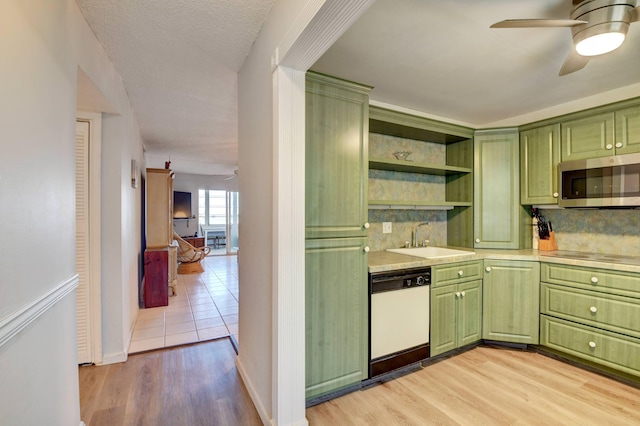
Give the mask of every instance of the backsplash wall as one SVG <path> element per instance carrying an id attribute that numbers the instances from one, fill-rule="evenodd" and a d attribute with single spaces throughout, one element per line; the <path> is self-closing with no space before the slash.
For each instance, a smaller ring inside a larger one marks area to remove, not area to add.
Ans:
<path id="1" fill-rule="evenodd" d="M 421 227 L 418 234 L 419 242 L 428 239 L 430 245 L 447 245 L 447 215 L 445 211 L 383 209 L 385 210 L 370 209 L 369 214 L 369 248 L 374 251 L 403 247 L 406 241 L 411 241 L 412 231 L 417 224 L 429 221 L 429 225 Z M 445 200 L 445 178 L 440 176 L 377 170 L 369 170 L 369 200 Z M 393 153 L 399 151 L 410 151 L 409 161 L 434 164 L 446 164 L 446 148 L 443 144 L 420 141 L 379 134 L 369 133 L 369 158 L 395 159 Z M 382 222 L 392 222 L 392 233 L 382 234 Z"/>
<path id="2" fill-rule="evenodd" d="M 640 256 L 640 211 L 629 209 L 540 209 L 541 214 L 552 224 L 557 241 L 559 250 L 563 250 L 621 255 Z"/>

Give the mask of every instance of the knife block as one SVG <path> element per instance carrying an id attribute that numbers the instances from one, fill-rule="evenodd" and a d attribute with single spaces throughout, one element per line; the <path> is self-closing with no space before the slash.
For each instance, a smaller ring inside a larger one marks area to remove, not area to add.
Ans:
<path id="1" fill-rule="evenodd" d="M 538 249 L 542 251 L 553 251 L 558 249 L 555 235 L 553 231 L 551 231 L 548 239 L 541 239 L 539 240 Z"/>

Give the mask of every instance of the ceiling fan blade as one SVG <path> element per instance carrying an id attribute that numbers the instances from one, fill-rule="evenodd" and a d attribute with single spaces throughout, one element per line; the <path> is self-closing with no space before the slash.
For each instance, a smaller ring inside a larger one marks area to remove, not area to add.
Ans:
<path id="1" fill-rule="evenodd" d="M 580 55 L 573 49 L 565 61 L 559 73 L 559 76 L 563 76 L 572 73 L 581 69 L 585 67 L 589 61 L 589 57 L 584 56 Z"/>
<path id="2" fill-rule="evenodd" d="M 635 22 L 639 20 L 640 20 L 640 6 L 637 6 L 637 7 L 633 9 L 630 11 L 631 17 L 630 23 L 631 22 Z"/>
<path id="3" fill-rule="evenodd" d="M 539 27 L 543 28 L 548 27 L 571 27 L 588 23 L 588 21 L 567 19 L 510 19 L 495 23 L 489 27 L 492 28 L 530 28 Z"/>

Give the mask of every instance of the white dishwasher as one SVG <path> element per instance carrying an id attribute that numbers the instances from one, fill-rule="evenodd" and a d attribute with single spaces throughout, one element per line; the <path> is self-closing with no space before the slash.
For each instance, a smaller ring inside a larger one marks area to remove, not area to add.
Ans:
<path id="1" fill-rule="evenodd" d="M 370 274 L 370 352 L 369 379 L 421 361 L 430 356 L 429 342 L 430 292 L 431 272 L 430 267 Z"/>

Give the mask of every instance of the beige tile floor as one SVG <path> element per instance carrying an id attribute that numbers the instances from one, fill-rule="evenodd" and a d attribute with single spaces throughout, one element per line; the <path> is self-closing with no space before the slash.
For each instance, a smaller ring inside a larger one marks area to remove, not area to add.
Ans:
<path id="1" fill-rule="evenodd" d="M 205 272 L 196 274 L 178 274 L 177 295 L 169 298 L 169 306 L 139 310 L 128 353 L 133 353 L 208 340 L 231 335 L 238 341 L 238 285 L 237 256 L 208 256 L 202 263 Z"/>

